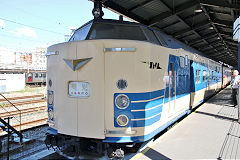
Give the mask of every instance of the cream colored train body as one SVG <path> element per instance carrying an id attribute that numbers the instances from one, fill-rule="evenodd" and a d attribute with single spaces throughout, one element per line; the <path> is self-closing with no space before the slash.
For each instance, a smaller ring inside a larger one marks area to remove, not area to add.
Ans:
<path id="1" fill-rule="evenodd" d="M 69 42 L 54 45 L 48 48 L 47 59 L 47 79 L 48 97 L 49 127 L 46 142 L 49 145 L 61 147 L 67 144 L 77 145 L 76 140 L 86 142 L 85 148 L 80 147 L 83 151 L 86 147 L 94 146 L 96 151 L 100 152 L 111 147 L 115 147 L 130 143 L 133 144 L 144 142 L 152 138 L 181 117 L 188 113 L 205 99 L 221 88 L 223 84 L 222 72 L 223 68 L 219 63 L 199 55 L 192 49 L 160 32 L 150 29 L 145 26 L 139 24 L 106 20 L 93 20 L 77 30 Z M 115 34 L 121 30 L 121 34 L 128 29 L 128 35 L 138 30 L 133 27 L 138 27 L 147 40 L 117 37 L 108 31 L 116 29 Z M 87 32 L 82 40 L 77 37 L 79 32 L 83 33 Z M 106 27 L 107 31 L 102 29 L 99 35 L 98 29 L 100 29 Z M 224 85 L 230 80 L 224 79 Z M 129 33 L 129 28 L 123 28 L 128 26 L 132 29 Z M 104 24 L 107 26 L 97 27 Z M 148 38 L 153 35 L 157 37 Z M 100 145 L 104 149 L 99 149 Z M 210 81 L 211 77 L 214 82 Z"/>

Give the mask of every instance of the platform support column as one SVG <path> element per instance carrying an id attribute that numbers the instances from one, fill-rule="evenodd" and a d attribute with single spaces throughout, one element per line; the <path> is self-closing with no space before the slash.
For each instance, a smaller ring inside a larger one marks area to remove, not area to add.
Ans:
<path id="1" fill-rule="evenodd" d="M 236 16 L 235 19 L 233 26 L 233 40 L 237 41 L 238 43 L 238 69 L 240 72 L 240 16 Z"/>
<path id="2" fill-rule="evenodd" d="M 240 40 L 239 38 L 238 47 L 238 71 L 240 71 Z"/>

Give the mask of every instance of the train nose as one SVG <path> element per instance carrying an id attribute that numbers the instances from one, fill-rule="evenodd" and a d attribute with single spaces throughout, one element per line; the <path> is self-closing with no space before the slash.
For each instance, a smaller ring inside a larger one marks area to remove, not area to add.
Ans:
<path id="1" fill-rule="evenodd" d="M 105 137 L 104 130 L 104 59 L 103 50 L 101 45 L 93 45 L 93 43 L 83 42 L 79 43 L 59 44 L 48 48 L 48 52 L 59 53 L 48 57 L 48 62 L 47 81 L 52 81 L 52 86 L 48 86 L 48 90 L 53 92 L 54 96 L 54 114 L 55 126 L 58 130 L 59 133 L 81 137 L 104 139 Z"/>

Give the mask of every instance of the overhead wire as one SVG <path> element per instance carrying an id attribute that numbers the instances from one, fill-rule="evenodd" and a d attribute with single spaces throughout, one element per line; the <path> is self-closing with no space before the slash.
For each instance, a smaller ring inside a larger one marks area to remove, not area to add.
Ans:
<path id="1" fill-rule="evenodd" d="M 1 19 L 8 22 L 14 23 L 20 25 L 26 26 L 32 28 L 44 31 L 53 33 L 57 34 L 64 35 L 64 34 L 57 32 L 45 29 L 38 27 L 37 27 L 30 25 L 18 22 L 4 18 L 0 17 L 0 19 Z"/>
<path id="2" fill-rule="evenodd" d="M 8 4 L 7 4 L 3 2 L 4 4 L 12 8 L 14 8 L 18 10 L 23 13 L 24 13 L 33 17 L 41 18 L 43 20 L 48 20 L 46 19 L 50 20 L 45 22 L 49 22 L 47 23 L 52 22 L 53 22 L 66 28 L 69 28 L 69 26 L 66 26 L 59 22 L 56 22 L 55 20 L 48 18 L 50 17 L 45 17 L 37 15 L 33 13 L 31 13 L 21 8 Z"/>

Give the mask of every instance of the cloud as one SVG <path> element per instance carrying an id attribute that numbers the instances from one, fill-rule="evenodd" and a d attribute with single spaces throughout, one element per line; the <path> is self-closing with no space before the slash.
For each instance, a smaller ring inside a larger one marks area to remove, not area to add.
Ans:
<path id="1" fill-rule="evenodd" d="M 20 36 L 24 36 L 28 37 L 37 38 L 37 34 L 36 34 L 35 30 L 25 26 L 21 28 L 16 28 L 16 30 L 12 31 L 10 31 L 16 35 Z"/>
<path id="2" fill-rule="evenodd" d="M 0 27 L 3 28 L 6 26 L 4 21 L 1 19 L 0 20 Z"/>

